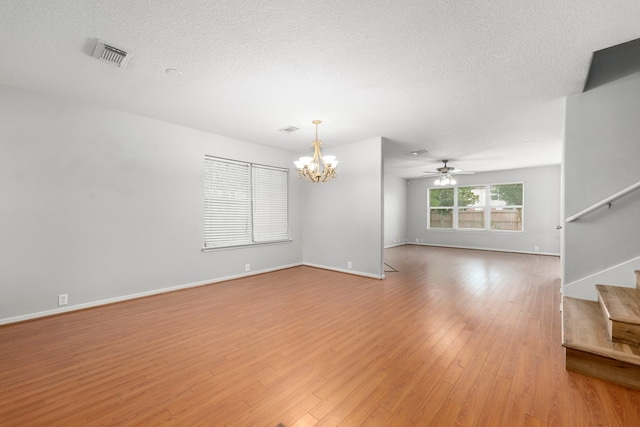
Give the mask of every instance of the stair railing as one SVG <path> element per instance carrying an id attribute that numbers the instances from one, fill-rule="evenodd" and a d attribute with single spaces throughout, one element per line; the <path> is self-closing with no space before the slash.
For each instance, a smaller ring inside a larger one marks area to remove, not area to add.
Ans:
<path id="1" fill-rule="evenodd" d="M 609 204 L 614 200 L 636 189 L 640 188 L 640 182 L 638 182 L 608 197 L 573 215 L 566 218 L 565 221 L 567 223 L 572 222 L 578 219 L 584 215 L 602 206 Z"/>

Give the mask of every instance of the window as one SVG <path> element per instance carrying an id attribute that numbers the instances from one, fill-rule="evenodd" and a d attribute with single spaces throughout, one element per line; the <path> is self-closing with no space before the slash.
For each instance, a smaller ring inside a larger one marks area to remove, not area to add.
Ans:
<path id="1" fill-rule="evenodd" d="M 435 188 L 428 189 L 428 216 L 427 225 L 431 229 L 523 231 L 523 183 L 512 183 L 511 184 L 479 185 L 459 187 Z"/>
<path id="2" fill-rule="evenodd" d="M 204 248 L 217 248 L 285 241 L 289 240 L 288 227 L 288 169 L 259 165 L 209 156 L 205 156 L 204 180 L 205 224 Z"/>
<path id="3" fill-rule="evenodd" d="M 490 230 L 500 230 L 523 231 L 523 183 L 516 183 L 510 184 L 492 185 L 490 190 L 491 192 L 491 217 Z"/>
<path id="4" fill-rule="evenodd" d="M 429 190 L 429 227 L 434 228 L 449 229 L 453 228 L 454 189 L 455 188 L 438 188 Z"/>
<path id="5" fill-rule="evenodd" d="M 487 226 L 485 225 L 486 197 L 486 186 L 476 186 L 472 187 L 457 187 L 458 211 L 458 228 L 469 229 L 483 229 Z"/>

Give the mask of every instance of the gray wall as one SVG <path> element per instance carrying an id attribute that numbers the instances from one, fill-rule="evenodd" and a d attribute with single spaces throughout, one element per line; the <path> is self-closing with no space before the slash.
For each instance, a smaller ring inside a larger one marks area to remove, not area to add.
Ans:
<path id="1" fill-rule="evenodd" d="M 0 85 L 0 193 L 3 197 L 0 225 L 0 324 L 247 275 L 244 264 L 250 264 L 252 274 L 305 263 L 375 277 L 383 277 L 383 204 L 381 137 L 330 149 L 341 160 L 336 181 L 317 185 L 298 180 L 292 160 L 301 155 L 211 134 L 176 125 Z M 290 168 L 290 228 L 292 243 L 203 252 L 203 166 L 205 154 Z M 69 306 L 57 307 L 57 295 L 69 294 Z M 353 269 L 347 270 L 347 261 L 352 261 Z"/>
<path id="2" fill-rule="evenodd" d="M 244 275 L 245 264 L 250 264 L 253 272 L 300 264 L 302 260 L 302 226 L 300 184 L 295 177 L 291 161 L 296 154 L 218 136 L 167 123 L 0 86 L 0 193 L 3 199 L 0 214 L 0 322 L 57 310 L 57 294 L 69 293 L 69 308 L 154 292 L 158 290 L 207 282 L 222 278 Z M 207 154 L 291 168 L 290 215 L 292 243 L 203 253 L 203 158 Z"/>
<path id="3" fill-rule="evenodd" d="M 384 180 L 384 247 L 390 247 L 404 244 L 407 233 L 407 225 L 406 221 L 407 211 L 407 180 L 385 173 Z"/>
<path id="4" fill-rule="evenodd" d="M 567 98 L 564 153 L 564 203 L 565 215 L 570 216 L 640 180 L 640 74 L 632 77 L 579 94 Z M 574 222 L 565 225 L 564 283 L 568 285 L 584 277 L 640 256 L 640 228 L 637 223 L 640 216 L 640 191 L 636 191 L 614 202 L 612 208 L 603 207 Z"/>
<path id="5" fill-rule="evenodd" d="M 437 230 L 427 230 L 427 189 L 433 187 L 434 177 L 410 180 L 408 185 L 407 236 L 410 243 L 519 252 L 525 252 L 560 255 L 560 232 L 556 230 L 556 226 L 561 223 L 560 212 L 560 165 L 479 173 L 472 175 L 456 175 L 457 185 L 488 184 L 495 184 L 515 182 L 524 182 L 524 232 L 504 232 Z"/>
<path id="6" fill-rule="evenodd" d="M 331 153 L 337 156 L 339 162 L 337 178 L 323 184 L 304 183 L 303 190 L 304 232 L 304 249 L 303 256 L 305 264 L 343 271 L 349 271 L 377 278 L 383 276 L 383 222 L 382 139 L 378 137 L 342 146 L 330 147 Z M 352 261 L 352 270 L 348 269 L 348 261 Z"/>

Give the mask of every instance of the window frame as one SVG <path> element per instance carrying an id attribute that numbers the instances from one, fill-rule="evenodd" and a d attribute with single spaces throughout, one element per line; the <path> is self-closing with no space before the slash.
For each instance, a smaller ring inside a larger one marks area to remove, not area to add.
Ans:
<path id="1" fill-rule="evenodd" d="M 453 188 L 453 198 L 454 202 L 452 205 L 442 206 L 431 206 L 431 189 L 436 190 L 445 190 L 453 187 L 437 187 L 435 188 L 430 188 L 427 193 L 428 203 L 428 207 L 427 228 L 431 228 L 439 230 L 452 230 L 457 218 L 456 219 L 457 214 L 455 206 L 456 191 Z M 431 227 L 431 210 L 445 211 L 449 211 L 451 213 L 451 217 L 452 227 Z"/>
<path id="2" fill-rule="evenodd" d="M 289 204 L 290 180 L 290 169 L 281 167 L 236 160 L 210 155 L 205 155 L 204 160 L 203 180 L 204 192 L 204 236 L 202 252 L 286 243 L 291 243 L 290 228 L 290 208 Z M 248 222 L 238 227 L 247 229 L 244 234 L 240 231 L 241 238 L 234 240 L 233 238 L 217 240 L 214 236 L 218 229 L 225 229 L 224 223 L 227 218 L 221 219 L 219 215 L 237 208 L 243 209 L 242 213 L 236 216 L 242 222 L 244 217 L 248 217 Z M 264 238 L 264 232 L 261 236 L 261 240 L 256 240 L 256 223 L 262 220 L 262 224 L 267 223 L 267 229 L 270 216 L 274 210 L 277 214 L 274 219 L 281 231 L 273 233 L 274 239 Z M 246 168 L 249 172 L 238 180 L 232 173 L 226 174 L 217 169 L 223 164 L 227 166 L 235 165 L 239 168 Z M 256 170 L 274 172 L 278 181 L 273 188 L 263 187 L 269 180 L 257 179 L 256 175 L 262 174 Z M 222 189 L 236 194 L 227 198 L 233 200 L 226 204 L 218 204 L 224 197 L 214 197 L 211 193 Z M 265 192 L 274 191 L 278 192 L 273 198 L 263 197 L 258 200 L 256 194 Z M 229 176 L 230 180 L 223 185 L 217 185 L 221 176 L 225 177 Z M 265 199 L 267 208 L 261 216 L 260 209 L 256 209 L 257 205 L 265 206 Z M 237 199 L 242 199 L 243 203 L 235 203 Z M 283 209 L 278 203 L 287 205 Z M 284 218 L 280 215 L 284 209 Z M 238 194 L 237 189 L 243 190 Z M 243 177 L 247 182 L 241 181 Z M 283 174 L 278 178 L 279 173 Z"/>
<path id="3" fill-rule="evenodd" d="M 489 191 L 488 202 L 489 200 L 489 215 L 494 207 L 491 204 L 492 200 L 491 195 L 491 191 L 492 187 L 505 185 L 521 185 L 522 194 L 521 195 L 522 200 L 520 205 L 509 205 L 499 206 L 501 208 L 506 209 L 520 209 L 520 221 L 522 225 L 520 230 L 496 229 L 492 228 L 493 222 L 489 222 L 489 231 L 496 232 L 524 232 L 525 228 L 525 224 L 524 203 L 525 195 L 524 182 L 511 182 L 509 183 L 492 184 L 488 185 Z M 497 208 L 498 206 L 494 206 Z"/>
<path id="4" fill-rule="evenodd" d="M 514 181 L 513 182 L 482 184 L 468 184 L 440 187 L 442 186 L 431 186 L 427 187 L 427 208 L 426 229 L 437 231 L 453 231 L 470 232 L 493 233 L 520 234 L 525 233 L 525 185 L 524 181 Z M 493 229 L 491 220 L 492 208 L 496 207 L 491 205 L 491 191 L 492 187 L 503 185 L 512 185 L 517 184 L 522 185 L 522 205 L 509 205 L 501 206 L 501 208 L 511 208 L 520 209 L 521 221 L 521 230 Z M 485 200 L 483 204 L 476 207 L 483 209 L 484 215 L 484 228 L 463 228 L 459 227 L 459 216 L 460 210 L 468 206 L 459 206 L 459 188 L 472 188 L 475 187 L 485 187 Z M 431 207 L 431 190 L 445 189 L 450 188 L 454 189 L 453 202 L 453 207 Z M 453 210 L 452 228 L 447 228 L 431 227 L 431 209 L 446 209 L 444 208 Z"/>
<path id="5" fill-rule="evenodd" d="M 455 198 L 454 199 L 456 206 L 457 214 L 456 229 L 467 231 L 482 231 L 487 229 L 489 219 L 487 209 L 488 198 L 487 195 L 487 185 L 481 184 L 470 184 L 472 185 L 455 186 L 454 194 Z M 483 214 L 483 219 L 482 221 L 483 225 L 481 228 L 463 227 L 460 226 L 460 213 L 462 209 L 468 209 L 472 208 L 475 210 L 481 210 Z M 463 188 L 473 188 L 477 189 L 481 188 L 485 191 L 484 200 L 479 200 L 480 204 L 478 205 L 468 205 L 460 206 L 460 195 L 459 191 Z"/>

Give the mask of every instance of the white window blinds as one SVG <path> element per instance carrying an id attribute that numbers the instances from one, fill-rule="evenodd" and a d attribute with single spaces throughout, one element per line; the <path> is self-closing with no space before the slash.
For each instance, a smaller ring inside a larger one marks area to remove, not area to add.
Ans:
<path id="1" fill-rule="evenodd" d="M 205 194 L 205 231 L 204 248 L 216 248 L 289 240 L 288 231 L 288 170 L 207 156 L 205 156 L 204 184 Z"/>
<path id="2" fill-rule="evenodd" d="M 250 169 L 248 164 L 206 156 L 205 161 L 205 248 L 212 247 L 242 245 L 252 243 L 251 230 L 251 203 L 250 180 Z"/>
<path id="3" fill-rule="evenodd" d="M 288 240 L 288 174 L 286 170 L 262 166 L 252 165 L 253 214 L 253 233 L 254 241 L 258 243 Z"/>

